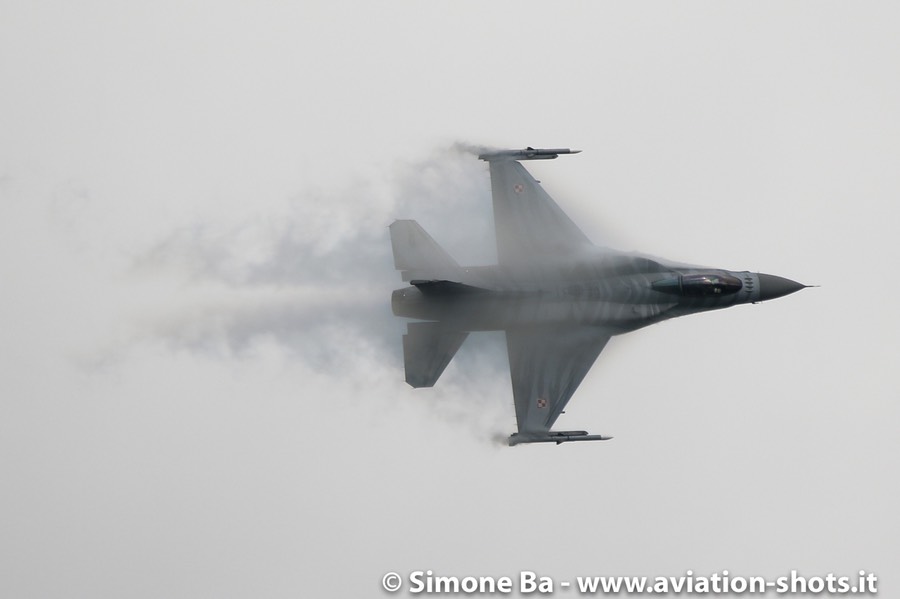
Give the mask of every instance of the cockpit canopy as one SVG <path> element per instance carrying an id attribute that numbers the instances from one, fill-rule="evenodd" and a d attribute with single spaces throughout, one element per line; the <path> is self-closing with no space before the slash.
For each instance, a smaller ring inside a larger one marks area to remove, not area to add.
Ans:
<path id="1" fill-rule="evenodd" d="M 719 274 L 691 274 L 689 275 L 680 275 L 676 278 L 671 278 L 659 280 L 652 283 L 652 288 L 657 291 L 671 294 L 695 297 L 724 295 L 736 293 L 742 289 L 742 281 L 734 276 Z"/>

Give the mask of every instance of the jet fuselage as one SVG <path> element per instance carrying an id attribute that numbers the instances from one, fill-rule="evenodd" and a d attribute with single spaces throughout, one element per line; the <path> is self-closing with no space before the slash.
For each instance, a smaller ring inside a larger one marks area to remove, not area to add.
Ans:
<path id="1" fill-rule="evenodd" d="M 625 254 L 606 254 L 600 257 L 569 261 L 565 263 L 515 266 L 491 266 L 463 268 L 464 276 L 459 284 L 441 282 L 414 281 L 414 286 L 396 290 L 391 298 L 394 315 L 421 320 L 438 321 L 455 330 L 466 331 L 504 330 L 515 327 L 574 324 L 605 327 L 617 334 L 635 330 L 665 319 L 778 297 L 804 287 L 787 279 L 743 271 L 668 266 L 651 259 Z"/>

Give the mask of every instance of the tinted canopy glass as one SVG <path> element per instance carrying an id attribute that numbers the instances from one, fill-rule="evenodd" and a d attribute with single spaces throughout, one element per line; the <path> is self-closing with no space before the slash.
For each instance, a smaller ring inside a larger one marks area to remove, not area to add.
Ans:
<path id="1" fill-rule="evenodd" d="M 718 295 L 735 293 L 742 288 L 742 282 L 738 278 L 727 275 L 701 274 L 687 275 L 682 276 L 682 286 L 684 295 Z"/>
<path id="2" fill-rule="evenodd" d="M 677 278 L 664 279 L 656 281 L 652 284 L 653 289 L 666 293 L 688 296 L 712 296 L 736 293 L 742 288 L 742 281 L 734 276 L 719 274 L 692 274 L 690 275 L 682 275 Z"/>

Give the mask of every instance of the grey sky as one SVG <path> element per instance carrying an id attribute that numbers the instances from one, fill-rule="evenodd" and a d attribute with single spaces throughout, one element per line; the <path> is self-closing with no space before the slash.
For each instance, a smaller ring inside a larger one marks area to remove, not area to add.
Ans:
<path id="1" fill-rule="evenodd" d="M 110 3 L 7 2 L 0 6 L 0 475 L 0 595 L 14 597 L 280 597 L 379 596 L 381 575 L 427 568 L 446 575 L 514 575 L 526 568 L 562 580 L 578 575 L 732 573 L 775 577 L 795 569 L 807 574 L 877 572 L 884 598 L 897 593 L 900 386 L 894 373 L 900 355 L 896 306 L 900 177 L 900 11 L 894 3 L 424 3 Z M 392 267 L 386 226 L 395 218 L 415 218 L 462 263 L 486 263 L 493 257 L 487 168 L 451 149 L 458 143 L 580 147 L 584 154 L 527 166 L 593 241 L 687 262 L 773 273 L 822 287 L 773 302 L 668 322 L 610 342 L 558 424 L 616 436 L 610 443 L 501 448 L 492 439 L 515 429 L 501 336 L 472 335 L 434 390 L 413 390 L 404 383 L 399 339 L 404 325 L 389 316 L 389 291 L 402 285 Z"/>

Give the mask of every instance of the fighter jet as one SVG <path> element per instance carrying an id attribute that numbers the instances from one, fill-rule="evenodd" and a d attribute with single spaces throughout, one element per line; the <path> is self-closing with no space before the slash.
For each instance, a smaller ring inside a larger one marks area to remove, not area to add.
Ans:
<path id="1" fill-rule="evenodd" d="M 578 153 L 566 148 L 530 149 L 486 151 L 477 157 L 489 164 L 498 259 L 497 266 L 462 267 L 414 220 L 398 220 L 389 226 L 395 265 L 409 286 L 392 292 L 392 313 L 410 319 L 403 340 L 406 382 L 414 388 L 433 387 L 468 335 L 472 331 L 505 331 L 518 431 L 508 437 L 509 446 L 526 443 L 604 440 L 611 438 L 582 431 L 556 431 L 551 429 L 610 338 L 676 317 L 783 297 L 807 286 L 776 275 L 689 266 L 594 245 L 519 162 Z"/>

